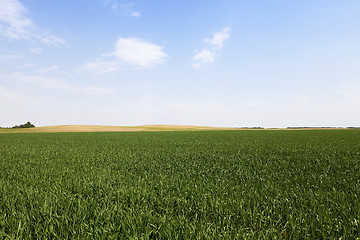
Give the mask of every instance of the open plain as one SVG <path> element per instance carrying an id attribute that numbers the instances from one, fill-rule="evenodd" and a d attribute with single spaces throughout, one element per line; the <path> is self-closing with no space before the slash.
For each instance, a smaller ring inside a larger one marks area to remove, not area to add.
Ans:
<path id="1" fill-rule="evenodd" d="M 360 235 L 360 130 L 324 130 L 272 131 L 268 130 L 216 131 L 159 131 L 127 132 L 7 133 L 0 134 L 0 239 L 37 239 L 42 238 L 79 239 L 225 239 L 357 239 Z"/>

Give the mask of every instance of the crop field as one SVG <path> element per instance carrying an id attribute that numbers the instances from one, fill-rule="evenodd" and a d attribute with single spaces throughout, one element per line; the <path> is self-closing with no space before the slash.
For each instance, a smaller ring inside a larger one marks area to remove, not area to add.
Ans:
<path id="1" fill-rule="evenodd" d="M 298 130 L 294 131 L 278 130 L 240 130 L 236 131 L 129 132 L 65 133 L 0 133 L 0 239 L 277 239 L 360 239 L 360 130 Z"/>

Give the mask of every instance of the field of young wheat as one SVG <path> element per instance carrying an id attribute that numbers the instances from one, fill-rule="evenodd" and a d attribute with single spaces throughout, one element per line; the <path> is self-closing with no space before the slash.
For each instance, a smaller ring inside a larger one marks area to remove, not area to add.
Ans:
<path id="1" fill-rule="evenodd" d="M 289 239 L 355 239 L 360 237 L 360 130 L 310 130 L 298 131 L 243 130 L 237 131 L 87 133 L 0 133 L 0 239 L 87 239 L 268 239 L 272 238 Z"/>

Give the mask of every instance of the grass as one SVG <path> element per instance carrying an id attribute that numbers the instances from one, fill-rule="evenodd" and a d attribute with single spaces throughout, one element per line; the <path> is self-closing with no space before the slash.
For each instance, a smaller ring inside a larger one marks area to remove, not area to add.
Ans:
<path id="1" fill-rule="evenodd" d="M 243 131 L 153 132 L 92 133 L 52 133 L 0 134 L 0 239 L 43 239 L 47 238 L 76 239 L 265 239 L 273 238 L 288 239 L 359 239 L 360 233 L 360 130 Z"/>

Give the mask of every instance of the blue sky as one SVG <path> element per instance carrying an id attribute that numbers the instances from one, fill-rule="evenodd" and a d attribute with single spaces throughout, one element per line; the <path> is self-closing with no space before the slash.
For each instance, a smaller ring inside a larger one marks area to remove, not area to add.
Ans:
<path id="1" fill-rule="evenodd" d="M 120 125 L 171 124 L 217 126 L 252 126 L 275 127 L 300 126 L 359 126 L 360 112 L 360 2 L 356 0 L 343 1 L 337 0 L 266 1 L 218 0 L 181 1 L 117 0 L 76 0 L 70 1 L 0 0 L 0 126 L 11 126 L 29 121 L 39 126 L 77 124 Z"/>

